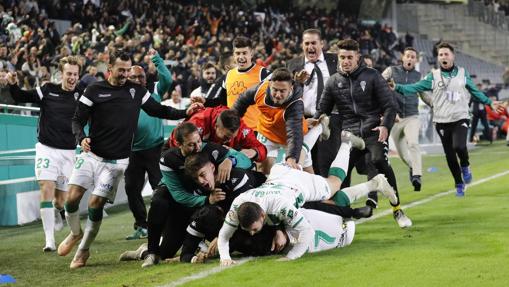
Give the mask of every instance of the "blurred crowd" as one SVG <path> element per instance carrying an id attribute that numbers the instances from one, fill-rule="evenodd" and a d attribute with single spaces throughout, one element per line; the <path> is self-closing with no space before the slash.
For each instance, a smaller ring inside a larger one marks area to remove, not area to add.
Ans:
<path id="1" fill-rule="evenodd" d="M 177 93 L 186 98 L 201 83 L 201 66 L 209 62 L 217 64 L 221 54 L 231 50 L 231 41 L 237 35 L 247 35 L 255 42 L 256 60 L 271 70 L 285 65 L 287 61 L 301 53 L 300 44 L 301 31 L 311 27 L 319 27 L 326 42 L 325 49 L 333 50 L 337 41 L 341 39 L 352 38 L 360 42 L 362 53 L 371 56 L 375 67 L 380 70 L 396 63 L 400 52 L 407 46 L 412 46 L 413 37 L 409 34 L 398 37 L 391 27 L 377 23 L 365 25 L 352 15 L 343 15 L 341 11 L 328 11 L 310 8 L 305 9 L 277 10 L 264 5 L 253 7 L 229 5 L 224 2 L 220 6 L 204 5 L 197 1 L 175 1 L 162 0 L 148 1 L 126 0 L 119 1 L 83 0 L 58 1 L 10 0 L 0 5 L 0 71 L 17 71 L 25 89 L 29 89 L 48 81 L 58 82 L 57 60 L 70 54 L 83 56 L 84 65 L 82 82 L 86 83 L 107 77 L 107 66 L 110 52 L 120 48 L 129 51 L 135 63 L 146 69 L 149 84 L 157 79 L 156 70 L 146 53 L 151 46 L 158 51 L 172 71 L 174 83 L 168 94 Z M 70 21 L 71 25 L 65 32 L 59 33 L 54 22 L 49 19 L 61 19 Z M 0 99 L 1 103 L 12 103 L 7 90 L 2 88 Z"/>

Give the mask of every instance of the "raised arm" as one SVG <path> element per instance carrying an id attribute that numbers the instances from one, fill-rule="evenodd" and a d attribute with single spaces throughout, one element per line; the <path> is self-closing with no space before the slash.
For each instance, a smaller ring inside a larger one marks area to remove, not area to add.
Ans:
<path id="1" fill-rule="evenodd" d="M 167 119 L 176 120 L 184 118 L 188 115 L 186 110 L 180 110 L 167 106 L 162 105 L 152 98 L 151 94 L 147 91 L 146 95 L 143 97 L 142 104 L 141 108 L 149 115 L 155 117 Z"/>
<path id="2" fill-rule="evenodd" d="M 429 73 L 429 74 L 425 76 L 425 78 L 413 84 L 404 84 L 406 85 L 396 84 L 395 86 L 395 90 L 400 93 L 404 95 L 407 94 L 413 94 L 421 92 L 430 91 L 432 90 L 433 73 Z"/>
<path id="3" fill-rule="evenodd" d="M 232 108 L 233 109 L 237 111 L 240 117 L 243 117 L 249 106 L 255 104 L 255 96 L 258 89 L 261 84 L 261 83 L 249 89 L 240 95 L 234 104 Z"/>
<path id="4" fill-rule="evenodd" d="M 172 78 L 171 73 L 167 67 L 165 66 L 164 61 L 159 55 L 160 54 L 155 53 L 152 57 L 152 61 L 155 65 L 158 73 L 158 75 L 157 94 L 159 95 L 159 103 L 163 96 L 169 89 L 172 83 Z"/>
<path id="5" fill-rule="evenodd" d="M 492 104 L 492 100 L 487 97 L 484 93 L 479 90 L 473 82 L 469 74 L 465 71 L 466 83 L 466 87 L 470 94 L 484 104 L 490 105 Z"/>
<path id="6" fill-rule="evenodd" d="M 284 113 L 286 129 L 287 139 L 287 144 L 286 159 L 291 158 L 295 159 L 295 162 L 298 163 L 299 158 L 303 143 L 303 120 L 304 108 L 303 101 L 299 99 L 290 104 L 286 109 L 285 113 Z"/>

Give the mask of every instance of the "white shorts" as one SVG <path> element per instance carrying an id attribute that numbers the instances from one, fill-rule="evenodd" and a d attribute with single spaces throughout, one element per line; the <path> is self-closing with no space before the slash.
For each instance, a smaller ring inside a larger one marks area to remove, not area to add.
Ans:
<path id="1" fill-rule="evenodd" d="M 301 207 L 305 202 L 326 200 L 331 198 L 332 193 L 326 179 L 319 175 L 310 174 L 310 173 L 294 169 L 283 163 L 278 163 L 272 167 L 266 182 L 280 184 L 291 187 L 298 193 L 296 198 L 301 197 L 298 207 Z"/>
<path id="2" fill-rule="evenodd" d="M 352 221 L 343 225 L 343 218 L 340 216 L 312 209 L 305 209 L 299 209 L 315 231 L 315 236 L 308 246 L 308 252 L 311 253 L 332 249 L 340 247 L 344 247 L 351 244 L 355 233 L 355 225 Z"/>
<path id="3" fill-rule="evenodd" d="M 286 157 L 284 152 L 281 156 L 279 153 L 281 149 L 285 150 L 287 146 L 273 142 L 268 139 L 260 133 L 258 133 L 257 138 L 257 140 L 264 144 L 267 149 L 267 157 L 274 158 L 276 158 L 276 162 L 284 162 L 285 157 Z M 303 145 L 303 148 L 306 152 L 306 156 L 303 163 L 301 163 L 302 167 L 306 168 L 312 166 L 312 164 L 311 151 L 307 150 Z"/>
<path id="4" fill-rule="evenodd" d="M 35 158 L 35 173 L 37 181 L 42 180 L 54 181 L 56 184 L 56 189 L 63 191 L 67 191 L 69 178 L 76 158 L 75 150 L 67 150 L 50 147 L 38 142 L 35 146 L 36 153 Z"/>
<path id="5" fill-rule="evenodd" d="M 89 190 L 94 185 L 93 195 L 99 196 L 107 199 L 109 203 L 113 203 L 115 198 L 118 185 L 128 165 L 129 160 L 128 158 L 117 160 L 106 160 L 90 152 L 83 152 L 78 157 L 73 169 L 69 184 L 77 185 Z"/>

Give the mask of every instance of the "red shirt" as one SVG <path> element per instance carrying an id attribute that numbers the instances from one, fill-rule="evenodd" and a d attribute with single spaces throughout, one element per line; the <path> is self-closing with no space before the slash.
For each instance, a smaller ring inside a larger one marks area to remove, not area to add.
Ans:
<path id="1" fill-rule="evenodd" d="M 216 121 L 221 112 L 229 108 L 225 106 L 219 106 L 213 107 L 206 108 L 192 115 L 190 119 L 186 121 L 193 123 L 198 129 L 203 141 L 213 142 L 219 144 L 225 145 L 239 151 L 243 149 L 252 149 L 256 151 L 257 155 L 253 160 L 260 162 L 264 161 L 266 159 L 267 151 L 265 146 L 257 140 L 253 130 L 244 123 L 242 119 L 240 121 L 240 126 L 237 135 L 228 142 L 225 143 L 217 137 L 215 130 Z M 178 146 L 175 137 L 173 130 L 168 140 L 168 146 L 173 147 Z"/>

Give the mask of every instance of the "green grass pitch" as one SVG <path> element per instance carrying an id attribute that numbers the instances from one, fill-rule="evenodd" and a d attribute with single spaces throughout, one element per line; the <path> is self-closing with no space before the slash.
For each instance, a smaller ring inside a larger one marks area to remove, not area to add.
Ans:
<path id="1" fill-rule="evenodd" d="M 204 278 L 186 282 L 186 277 L 217 269 L 218 259 L 202 265 L 180 264 L 161 264 L 152 268 L 140 269 L 141 262 L 118 262 L 119 253 L 129 249 L 135 249 L 144 241 L 127 241 L 123 238 L 132 232 L 132 215 L 125 206 L 109 210 L 96 241 L 92 246 L 88 267 L 71 271 L 68 267 L 74 253 L 66 257 L 42 253 L 44 237 L 40 222 L 21 227 L 9 228 L 0 228 L 0 274 L 11 274 L 18 282 L 11 286 L 170 286 L 176 282 L 185 282 L 186 286 L 420 286 L 507 286 L 506 274 L 509 269 L 509 173 L 468 188 L 465 198 L 456 198 L 453 193 L 405 210 L 408 216 L 413 220 L 414 226 L 408 230 L 401 230 L 390 215 L 359 224 L 352 246 L 315 254 L 308 254 L 298 260 L 290 262 L 275 262 L 276 257 L 258 258 L 236 267 L 208 275 Z M 390 158 L 397 176 L 400 194 L 403 205 L 425 199 L 453 188 L 454 184 L 443 156 L 434 155 L 423 158 L 423 190 L 419 193 L 413 191 L 408 181 L 408 172 L 398 158 Z M 475 181 L 509 171 L 509 149 L 502 141 L 490 146 L 482 146 L 471 151 L 470 159 Z M 68 232 L 68 227 L 56 234 L 57 242 L 61 242 Z M 384 199 L 375 215 L 390 208 Z M 437 172 L 427 172 L 428 167 L 437 167 Z M 362 178 L 356 177 L 354 181 L 359 182 Z"/>

